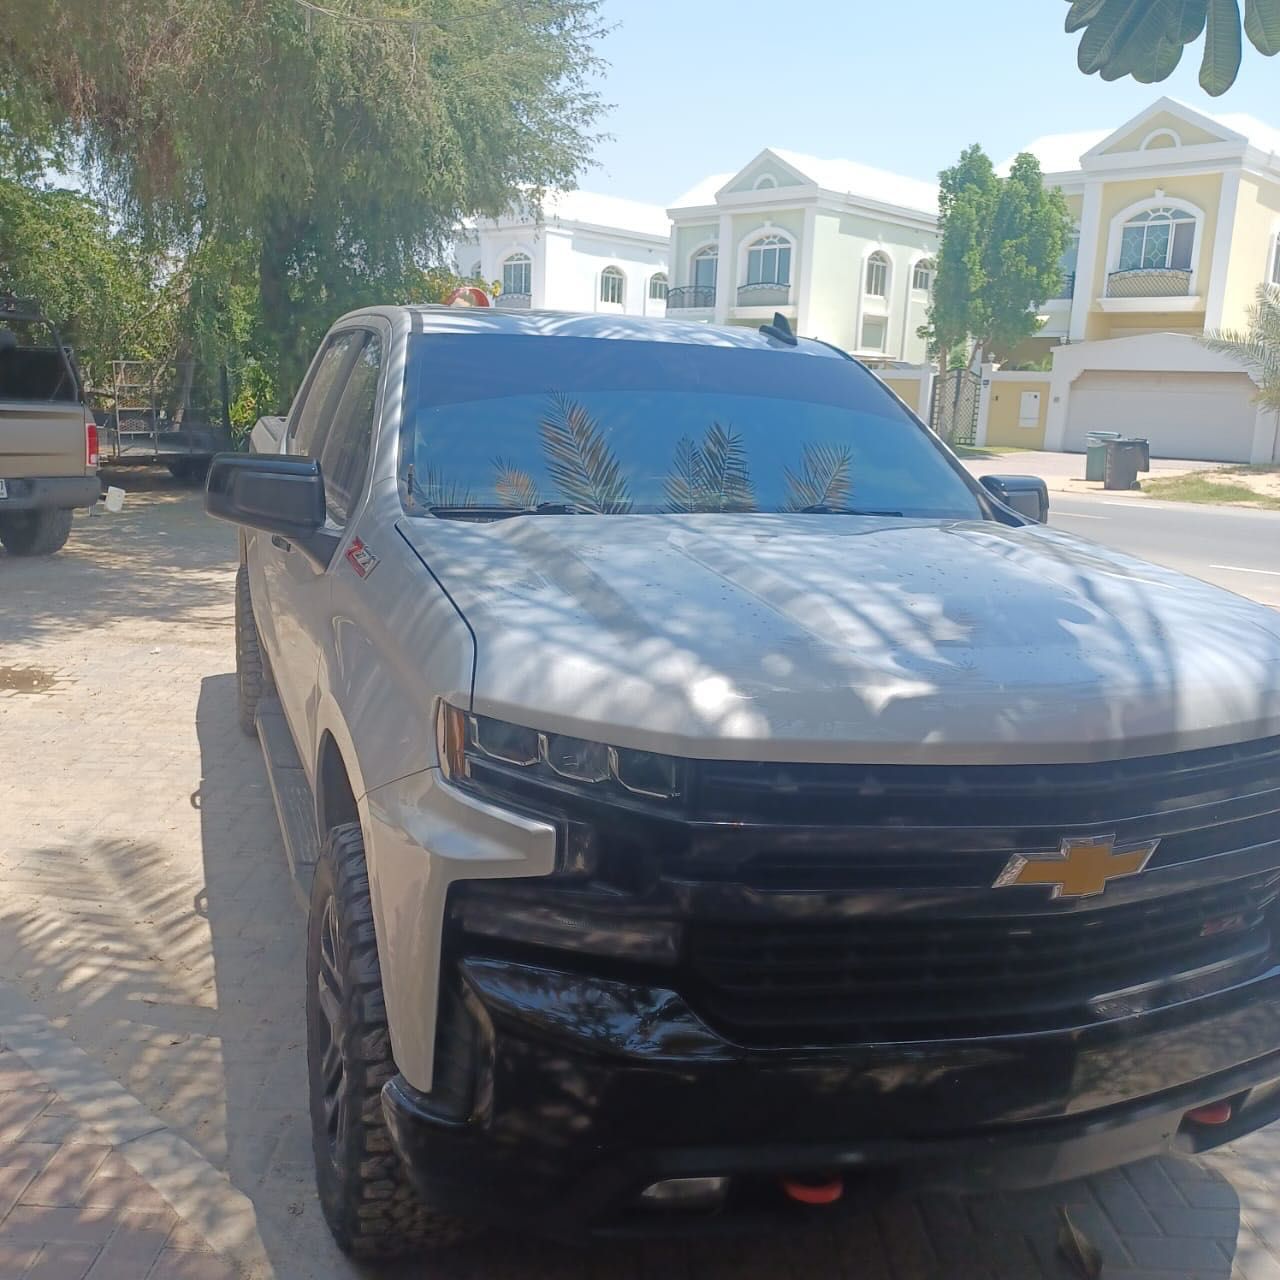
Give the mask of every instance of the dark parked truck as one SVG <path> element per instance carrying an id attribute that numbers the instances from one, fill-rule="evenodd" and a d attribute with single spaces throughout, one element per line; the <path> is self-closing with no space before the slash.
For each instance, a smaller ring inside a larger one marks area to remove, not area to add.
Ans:
<path id="1" fill-rule="evenodd" d="M 0 295 L 0 542 L 11 555 L 53 554 L 68 541 L 74 508 L 91 506 L 99 497 L 97 429 L 85 408 L 78 373 L 71 355 L 34 303 Z"/>
<path id="2" fill-rule="evenodd" d="M 260 424 L 252 453 L 220 456 L 208 478 L 208 510 L 243 527 L 236 601 L 240 723 L 262 739 L 290 858 L 311 893 L 305 1013 L 319 1198 L 335 1237 L 353 1253 L 383 1253 L 446 1237 L 478 1216 L 558 1234 L 681 1228 L 715 1217 L 803 1216 L 856 1193 L 864 1174 L 961 1189 L 1046 1184 L 1167 1150 L 1202 1152 L 1280 1115 L 1280 614 L 1044 525 L 1040 483 L 996 476 L 980 485 L 864 366 L 776 321 L 760 332 L 626 318 L 381 307 L 346 316 L 327 336 L 286 421 Z"/>

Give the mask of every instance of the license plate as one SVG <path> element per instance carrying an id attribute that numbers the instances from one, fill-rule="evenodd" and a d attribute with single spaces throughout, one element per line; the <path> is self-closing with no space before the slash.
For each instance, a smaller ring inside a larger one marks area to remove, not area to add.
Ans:
<path id="1" fill-rule="evenodd" d="M 6 499 L 8 496 L 7 487 L 7 483 L 4 479 L 0 479 L 0 500 Z"/>

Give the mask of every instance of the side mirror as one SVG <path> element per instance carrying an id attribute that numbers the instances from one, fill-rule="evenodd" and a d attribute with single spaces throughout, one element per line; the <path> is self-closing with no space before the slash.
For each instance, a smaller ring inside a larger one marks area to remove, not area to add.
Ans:
<path id="1" fill-rule="evenodd" d="M 1049 511 L 1049 497 L 1046 482 L 1039 477 L 1014 475 L 989 475 L 981 477 L 980 482 L 990 495 L 1006 507 L 1034 522 L 1047 523 Z"/>
<path id="2" fill-rule="evenodd" d="M 326 508 L 323 479 L 317 460 L 235 453 L 215 454 L 209 469 L 205 495 L 205 511 L 216 518 L 276 535 L 297 545 L 318 567 L 326 567 L 339 541 L 336 535 L 325 530 Z"/>

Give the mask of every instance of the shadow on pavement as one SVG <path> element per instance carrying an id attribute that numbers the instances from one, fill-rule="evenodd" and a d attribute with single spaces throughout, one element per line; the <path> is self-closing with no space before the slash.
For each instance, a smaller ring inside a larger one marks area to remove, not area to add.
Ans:
<path id="1" fill-rule="evenodd" d="M 201 492 L 176 483 L 167 473 L 134 468 L 125 473 L 108 475 L 104 481 L 127 489 L 123 512 L 90 516 L 77 511 L 68 545 L 54 557 L 16 558 L 0 550 L 0 609 L 6 641 L 35 639 L 70 628 L 92 628 L 129 616 L 171 622 L 198 620 L 205 611 L 225 607 L 225 565 L 234 558 L 236 534 L 230 526 L 221 526 L 221 536 L 210 537 Z M 49 590 L 51 572 L 56 573 L 57 591 Z"/>

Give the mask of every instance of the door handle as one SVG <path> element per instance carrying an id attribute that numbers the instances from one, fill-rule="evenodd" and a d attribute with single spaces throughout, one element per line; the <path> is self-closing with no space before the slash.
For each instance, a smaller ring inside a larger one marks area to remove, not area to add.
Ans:
<path id="1" fill-rule="evenodd" d="M 271 536 L 271 544 L 280 550 L 286 552 L 291 552 L 293 549 L 293 544 L 285 538 L 277 534 Z"/>

